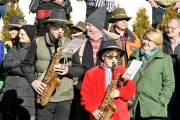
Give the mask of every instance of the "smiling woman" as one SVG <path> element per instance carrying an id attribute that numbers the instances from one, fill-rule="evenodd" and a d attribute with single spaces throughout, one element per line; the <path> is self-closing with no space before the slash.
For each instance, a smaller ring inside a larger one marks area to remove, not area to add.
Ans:
<path id="1" fill-rule="evenodd" d="M 7 71 L 8 71 L 7 77 L 4 83 L 3 93 L 1 96 L 2 98 L 0 102 L 0 112 L 2 112 L 2 115 L 3 119 L 1 120 L 16 120 L 17 115 L 19 120 L 30 120 L 30 119 L 30 118 L 34 118 L 35 114 L 34 99 L 34 94 L 33 90 L 31 86 L 23 76 L 24 76 L 20 68 L 20 65 L 22 61 L 25 57 L 28 50 L 31 44 L 30 41 L 34 39 L 33 38 L 35 35 L 36 31 L 36 27 L 33 25 L 25 25 L 19 28 L 21 33 L 19 35 L 20 41 L 10 49 L 3 62 L 3 68 Z M 8 112 L 8 111 L 13 111 L 9 113 Z"/>
<path id="2" fill-rule="evenodd" d="M 162 120 L 162 119 L 167 117 L 167 106 L 169 102 L 175 86 L 173 69 L 172 60 L 170 56 L 166 54 L 162 51 L 163 37 L 160 31 L 156 29 L 153 28 L 148 30 L 143 34 L 142 46 L 139 49 L 134 51 L 131 55 L 129 59 L 129 66 L 133 59 L 135 59 L 143 62 L 142 63 L 142 64 L 135 76 L 134 79 L 137 85 L 136 100 L 137 98 L 135 105 L 130 109 L 131 115 L 134 118 L 138 120 Z M 150 84 L 150 83 L 154 83 L 155 84 Z M 139 112 L 142 111 L 144 112 Z"/>
<path id="3" fill-rule="evenodd" d="M 21 27 L 20 30 L 19 34 L 20 42 L 29 43 L 32 39 L 33 41 L 34 36 L 35 38 L 36 31 L 36 27 L 33 25 L 25 25 Z"/>

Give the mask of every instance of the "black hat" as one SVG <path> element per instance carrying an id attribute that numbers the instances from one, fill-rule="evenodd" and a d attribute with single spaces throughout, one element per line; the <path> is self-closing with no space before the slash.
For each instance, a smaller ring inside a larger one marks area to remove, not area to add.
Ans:
<path id="1" fill-rule="evenodd" d="M 104 26 L 105 19 L 106 15 L 106 9 L 107 7 L 106 6 L 102 6 L 102 7 L 98 9 L 87 18 L 86 22 L 91 24 L 97 28 L 101 30 L 103 30 Z"/>
<path id="2" fill-rule="evenodd" d="M 36 34 L 36 26 L 34 25 L 25 25 L 23 26 L 19 29 L 23 29 L 26 33 L 27 35 L 30 39 L 32 41 Z"/>
<path id="3" fill-rule="evenodd" d="M 54 8 L 51 13 L 47 21 L 43 22 L 44 26 L 45 25 L 48 23 L 55 22 L 56 23 L 60 23 L 68 25 L 73 25 L 69 22 L 68 22 L 65 14 L 62 10 L 55 8 Z"/>
<path id="4" fill-rule="evenodd" d="M 116 49 L 117 49 L 118 52 L 120 52 L 120 57 L 122 57 L 124 55 L 125 51 L 125 50 L 119 48 L 119 47 L 115 40 L 109 40 L 105 42 L 104 42 L 102 47 L 103 48 L 99 49 L 98 53 L 97 53 L 100 60 L 103 58 L 101 58 L 103 53 L 104 52 L 109 49 L 113 49 L 111 48 Z"/>
<path id="5" fill-rule="evenodd" d="M 27 22 L 21 17 L 19 16 L 12 16 L 8 24 L 9 25 L 7 25 L 2 28 L 7 28 L 7 29 L 15 27 L 19 28 L 24 24 Z"/>

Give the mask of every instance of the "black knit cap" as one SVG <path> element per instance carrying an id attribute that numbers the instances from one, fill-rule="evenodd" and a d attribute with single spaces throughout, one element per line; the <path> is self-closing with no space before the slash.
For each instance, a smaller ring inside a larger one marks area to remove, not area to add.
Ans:
<path id="1" fill-rule="evenodd" d="M 36 26 L 34 25 L 25 25 L 23 26 L 19 29 L 23 29 L 26 33 L 30 39 L 32 41 L 36 34 Z"/>
<path id="2" fill-rule="evenodd" d="M 105 19 L 106 15 L 106 8 L 108 7 L 105 6 L 103 6 L 98 9 L 87 18 L 86 22 L 91 24 L 97 28 L 101 30 L 103 30 L 104 26 Z"/>

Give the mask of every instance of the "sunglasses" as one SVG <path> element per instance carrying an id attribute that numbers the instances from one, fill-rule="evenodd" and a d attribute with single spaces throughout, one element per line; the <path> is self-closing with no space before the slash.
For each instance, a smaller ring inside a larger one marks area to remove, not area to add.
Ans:
<path id="1" fill-rule="evenodd" d="M 114 59 L 115 58 L 117 60 L 121 58 L 118 56 L 106 55 L 104 56 L 106 57 L 110 60 Z"/>
<path id="2" fill-rule="evenodd" d="M 61 24 L 57 23 L 51 23 L 52 29 L 56 31 L 57 31 L 61 28 L 63 29 L 61 30 L 66 30 L 66 25 Z"/>

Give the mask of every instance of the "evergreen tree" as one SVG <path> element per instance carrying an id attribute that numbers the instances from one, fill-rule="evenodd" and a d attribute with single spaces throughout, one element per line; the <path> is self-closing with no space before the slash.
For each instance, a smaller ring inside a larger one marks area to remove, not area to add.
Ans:
<path id="1" fill-rule="evenodd" d="M 165 14 L 162 22 L 160 22 L 162 23 L 158 25 L 157 28 L 161 30 L 160 31 L 164 34 L 166 30 L 167 24 L 167 22 L 171 19 L 173 19 L 180 18 L 180 13 L 176 12 L 175 11 L 173 6 L 171 6 L 168 8 L 169 9 L 165 11 Z"/>
<path id="2" fill-rule="evenodd" d="M 4 23 L 4 27 L 6 24 L 7 26 L 9 22 L 11 17 L 14 16 L 19 16 L 24 17 L 22 10 L 20 9 L 18 4 L 17 1 L 14 5 L 14 3 L 10 3 L 12 4 L 8 7 L 7 7 L 6 11 L 6 15 L 3 19 Z M 2 28 L 1 34 L 1 38 L 3 42 L 10 40 L 10 37 L 8 29 L 6 29 Z"/>
<path id="3" fill-rule="evenodd" d="M 70 26 L 68 26 L 64 32 L 64 36 L 67 38 L 71 39 L 71 33 Z M 73 21 L 71 19 L 67 20 L 71 23 L 73 23 Z"/>
<path id="4" fill-rule="evenodd" d="M 147 10 L 145 8 L 141 8 L 136 12 L 137 18 L 136 16 L 136 21 L 132 24 L 133 28 L 133 32 L 141 39 L 143 34 L 145 30 L 152 28 L 152 27 L 149 20 L 149 16 L 147 16 Z"/>

